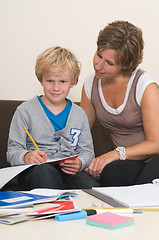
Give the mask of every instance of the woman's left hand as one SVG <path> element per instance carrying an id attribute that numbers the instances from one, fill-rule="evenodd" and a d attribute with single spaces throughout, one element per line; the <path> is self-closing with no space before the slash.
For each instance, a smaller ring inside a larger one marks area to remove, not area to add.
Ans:
<path id="1" fill-rule="evenodd" d="M 72 175 L 74 175 L 80 171 L 82 164 L 79 158 L 74 159 L 76 160 L 67 160 L 61 163 L 60 162 L 61 169 L 64 173 Z"/>
<path id="2" fill-rule="evenodd" d="M 111 162 L 117 160 L 119 160 L 119 153 L 117 151 L 113 150 L 98 157 L 93 159 L 90 164 L 88 168 L 84 171 L 90 172 L 88 173 L 94 177 L 94 178 L 99 179 L 99 177 L 104 167 Z"/>

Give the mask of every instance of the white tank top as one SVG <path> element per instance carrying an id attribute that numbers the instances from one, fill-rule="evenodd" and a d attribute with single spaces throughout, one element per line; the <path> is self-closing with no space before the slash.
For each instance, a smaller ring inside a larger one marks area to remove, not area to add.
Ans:
<path id="1" fill-rule="evenodd" d="M 106 102 L 103 95 L 102 90 L 101 84 L 101 80 L 99 80 L 98 84 L 99 94 L 100 98 L 105 109 L 109 112 L 113 114 L 119 114 L 124 108 L 127 101 L 128 96 L 135 76 L 138 69 L 136 69 L 132 74 L 129 81 L 126 92 L 125 97 L 123 104 L 116 109 L 110 107 Z M 140 77 L 137 84 L 136 91 L 136 100 L 139 106 L 141 106 L 141 102 L 143 94 L 147 86 L 152 83 L 156 83 L 158 86 L 158 83 L 154 80 L 152 78 L 148 73 L 144 72 Z M 91 93 L 94 76 L 94 74 L 91 74 L 86 80 L 84 84 L 84 88 L 88 99 L 91 99 Z"/>

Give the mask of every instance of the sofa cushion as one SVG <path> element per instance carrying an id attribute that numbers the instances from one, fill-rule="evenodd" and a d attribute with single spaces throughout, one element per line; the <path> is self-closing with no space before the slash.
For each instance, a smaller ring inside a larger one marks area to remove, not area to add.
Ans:
<path id="1" fill-rule="evenodd" d="M 11 120 L 14 113 L 18 105 L 22 103 L 24 101 L 8 100 L 0 100 L 0 168 L 9 166 L 8 162 L 7 164 L 6 155 L 7 145 L 9 129 Z"/>

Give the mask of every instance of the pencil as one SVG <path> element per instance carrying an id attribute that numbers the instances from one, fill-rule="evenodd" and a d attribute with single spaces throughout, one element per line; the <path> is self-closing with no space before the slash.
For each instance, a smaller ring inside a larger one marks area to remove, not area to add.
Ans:
<path id="1" fill-rule="evenodd" d="M 120 210 L 124 209 L 122 210 L 127 209 L 131 209 L 135 211 L 137 210 L 141 210 L 147 212 L 159 212 L 159 208 L 152 208 L 154 207 L 146 208 L 141 208 L 143 207 L 139 208 L 134 208 L 136 209 L 128 208 L 115 208 L 111 207 L 113 208 L 109 208 L 101 207 L 102 208 L 96 207 L 89 207 L 91 208 L 87 208 L 88 209 L 103 210 L 109 210 L 107 211 L 111 210 L 115 211 L 116 210 Z M 84 211 L 86 208 L 82 208 Z"/>
<path id="2" fill-rule="evenodd" d="M 159 208 L 153 208 L 149 207 L 151 208 L 142 208 L 143 211 L 154 212 L 158 212 L 159 210 Z"/>
<path id="3" fill-rule="evenodd" d="M 26 128 L 24 128 L 24 129 L 32 142 L 37 150 L 39 150 L 38 146 L 37 145 L 30 134 Z"/>

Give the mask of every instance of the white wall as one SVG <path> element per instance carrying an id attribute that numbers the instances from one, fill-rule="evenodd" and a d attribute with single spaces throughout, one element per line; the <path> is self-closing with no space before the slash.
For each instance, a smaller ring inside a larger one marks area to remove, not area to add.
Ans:
<path id="1" fill-rule="evenodd" d="M 158 70 L 159 66 L 158 54 L 159 54 L 158 46 L 159 42 L 159 0 L 95 0 L 0 0 L 0 99 L 14 99 L 27 100 L 37 95 L 42 94 L 42 89 L 34 74 L 34 66 L 37 55 L 47 48 L 56 45 L 60 45 L 73 51 L 83 66 L 78 85 L 72 89 L 69 97 L 74 101 L 80 101 L 81 91 L 84 80 L 88 74 L 93 71 L 92 64 L 92 60 L 96 47 L 96 41 L 98 33 L 107 23 L 117 20 L 127 20 L 140 27 L 143 31 L 145 43 L 145 49 L 144 60 L 141 66 L 147 71 L 159 82 Z"/>

